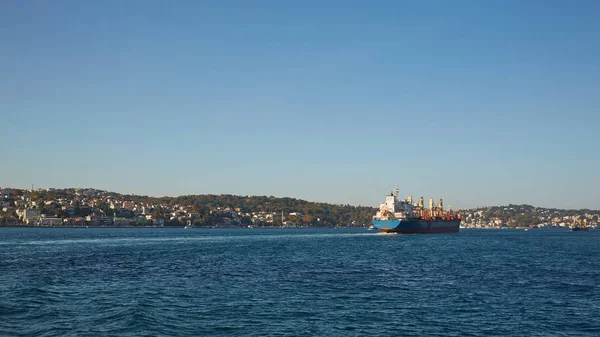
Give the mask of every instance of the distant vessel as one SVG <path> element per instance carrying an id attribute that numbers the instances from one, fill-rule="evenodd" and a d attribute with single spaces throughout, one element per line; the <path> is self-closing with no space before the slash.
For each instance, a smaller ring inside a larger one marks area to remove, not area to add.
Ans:
<path id="1" fill-rule="evenodd" d="M 589 227 L 586 222 L 584 225 L 580 220 L 575 220 L 573 226 L 571 227 L 571 231 L 588 231 L 589 229 Z"/>
<path id="2" fill-rule="evenodd" d="M 187 225 L 184 227 L 185 229 L 192 228 L 193 226 L 191 222 L 192 221 L 188 221 Z"/>
<path id="3" fill-rule="evenodd" d="M 433 199 L 430 197 L 429 209 L 424 209 L 422 196 L 418 204 L 413 205 L 411 195 L 405 200 L 398 200 L 398 189 L 396 188 L 390 195 L 386 197 L 386 201 L 380 205 L 379 209 L 373 217 L 372 222 L 375 228 L 383 232 L 390 232 L 408 234 L 454 233 L 459 231 L 461 219 L 458 212 L 453 212 L 449 210 L 444 213 L 443 204 L 443 200 L 440 199 L 438 206 L 434 207 Z"/>

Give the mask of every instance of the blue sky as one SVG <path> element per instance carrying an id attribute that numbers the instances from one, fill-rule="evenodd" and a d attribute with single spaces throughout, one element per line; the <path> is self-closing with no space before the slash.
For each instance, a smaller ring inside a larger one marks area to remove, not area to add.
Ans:
<path id="1" fill-rule="evenodd" d="M 221 194 L 289 196 L 313 201 L 376 206 L 397 183 L 403 195 L 443 197 L 447 206 L 464 207 L 518 203 L 564 208 L 600 208 L 599 148 L 600 110 L 600 3 L 593 1 L 79 1 L 0 1 L 0 125 L 4 141 L 0 149 L 0 187 L 89 187 L 146 195 Z"/>

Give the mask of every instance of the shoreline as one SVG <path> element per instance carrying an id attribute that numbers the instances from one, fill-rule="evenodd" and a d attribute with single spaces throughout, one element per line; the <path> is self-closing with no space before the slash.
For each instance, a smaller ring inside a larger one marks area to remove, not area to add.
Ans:
<path id="1" fill-rule="evenodd" d="M 77 228 L 81 229 L 100 228 L 109 228 L 113 229 L 124 228 L 155 228 L 178 229 L 185 229 L 185 226 L 42 226 L 20 225 L 1 225 L 0 228 Z M 197 227 L 188 227 L 191 229 L 334 229 L 338 228 L 351 229 L 351 228 L 358 229 L 368 229 L 368 227 L 343 227 L 339 226 L 335 227 L 240 227 L 234 226 L 226 227 L 222 226 L 212 227 L 203 227 L 199 226 Z"/>

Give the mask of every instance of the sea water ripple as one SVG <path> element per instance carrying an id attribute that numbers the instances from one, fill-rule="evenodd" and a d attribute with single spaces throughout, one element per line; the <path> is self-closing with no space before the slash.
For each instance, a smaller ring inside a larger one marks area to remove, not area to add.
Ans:
<path id="1" fill-rule="evenodd" d="M 582 233 L 552 230 L 524 231 L 462 230 L 459 234 L 437 235 L 381 235 L 372 231 L 337 229 L 127 229 L 0 228 L 0 336 L 186 336 L 209 335 L 266 336 L 328 335 L 483 336 L 600 336 L 600 230 Z"/>

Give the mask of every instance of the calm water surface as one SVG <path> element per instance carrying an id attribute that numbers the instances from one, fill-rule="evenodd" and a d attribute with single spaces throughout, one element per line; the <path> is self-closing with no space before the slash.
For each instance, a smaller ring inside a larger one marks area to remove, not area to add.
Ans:
<path id="1" fill-rule="evenodd" d="M 188 336 L 211 335 L 266 336 L 332 335 L 357 336 L 600 336 L 600 230 L 574 233 L 560 230 L 461 230 L 459 234 L 436 235 L 390 235 L 364 230 L 318 229 L 104 229 L 0 228 L 0 336 Z"/>

